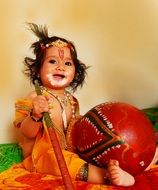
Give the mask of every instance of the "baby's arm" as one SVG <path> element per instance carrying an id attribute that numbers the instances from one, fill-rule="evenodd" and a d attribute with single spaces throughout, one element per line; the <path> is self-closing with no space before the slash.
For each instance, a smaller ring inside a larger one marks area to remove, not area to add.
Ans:
<path id="1" fill-rule="evenodd" d="M 24 136 L 31 139 L 35 137 L 37 134 L 39 130 L 42 125 L 42 122 L 41 121 L 37 122 L 32 119 L 31 116 L 28 115 L 21 123 L 20 130 Z"/>
<path id="2" fill-rule="evenodd" d="M 89 164 L 88 173 L 88 180 L 86 181 L 93 183 L 103 184 L 105 183 L 105 179 L 107 175 L 107 170 L 106 170 L 102 168 L 100 168 L 96 166 Z"/>
<path id="3" fill-rule="evenodd" d="M 34 138 L 37 134 L 39 130 L 42 125 L 42 118 L 43 112 L 47 112 L 48 110 L 48 104 L 47 100 L 45 96 L 37 96 L 33 97 L 29 96 L 32 98 L 32 103 L 33 107 L 31 112 L 30 113 L 21 123 L 20 129 L 24 136 L 28 138 Z"/>

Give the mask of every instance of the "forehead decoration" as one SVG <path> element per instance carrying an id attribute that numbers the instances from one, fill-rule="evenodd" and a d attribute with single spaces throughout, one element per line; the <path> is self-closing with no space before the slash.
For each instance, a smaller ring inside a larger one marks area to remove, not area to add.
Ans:
<path id="1" fill-rule="evenodd" d="M 57 40 L 47 44 L 46 45 L 47 48 L 51 46 L 54 46 L 59 48 L 68 47 L 69 47 L 69 44 L 59 39 Z"/>
<path id="2" fill-rule="evenodd" d="M 62 48 L 66 47 L 71 48 L 71 45 L 66 42 L 63 41 L 59 39 L 58 40 L 51 42 L 45 45 L 46 48 L 50 48 L 48 47 L 53 46 L 59 48 L 59 50 L 58 50 L 60 58 L 63 60 L 64 56 L 64 50 Z"/>
<path id="3" fill-rule="evenodd" d="M 71 44 L 72 43 L 65 42 L 59 39 L 58 40 L 45 44 L 41 43 L 40 45 L 42 50 L 45 50 L 45 48 L 49 48 L 51 46 L 57 47 L 61 49 L 62 48 L 66 47 L 70 48 L 74 53 L 75 51 L 75 50 Z"/>

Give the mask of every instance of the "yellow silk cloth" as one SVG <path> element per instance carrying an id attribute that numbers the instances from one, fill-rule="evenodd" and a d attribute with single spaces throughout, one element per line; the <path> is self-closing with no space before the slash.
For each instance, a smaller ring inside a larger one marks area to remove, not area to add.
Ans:
<path id="1" fill-rule="evenodd" d="M 47 174 L 51 174 L 55 176 L 61 176 L 61 175 L 56 158 L 51 142 L 47 128 L 47 127 L 44 121 L 43 120 L 43 125 L 41 130 L 39 132 L 36 137 L 35 143 L 33 147 L 32 153 L 30 156 L 26 157 L 22 163 L 22 166 L 27 170 L 33 172 L 37 172 Z M 85 161 L 79 158 L 77 154 L 73 153 L 73 149 L 71 141 L 71 129 L 73 126 L 73 121 L 69 122 L 71 123 L 68 127 L 66 137 L 61 132 L 57 133 L 58 138 L 62 141 L 62 140 L 66 142 L 67 148 L 67 150 L 62 149 L 62 152 L 66 162 L 70 175 L 72 179 L 75 179 L 77 174 L 82 166 L 85 162 Z M 14 123 L 17 128 L 20 127 L 20 124 L 23 119 L 28 116 L 29 113 L 32 108 L 32 104 L 31 100 L 27 99 L 23 99 L 25 100 L 18 100 L 16 103 L 16 118 Z M 19 143 L 22 147 L 27 145 L 24 145 L 25 141 L 22 139 L 20 143 Z M 78 102 L 76 102 L 76 114 L 78 114 Z M 61 142 L 61 148 L 63 143 L 64 142 Z"/>
<path id="2" fill-rule="evenodd" d="M 64 185 L 62 181 L 61 177 L 57 177 L 52 175 L 30 172 L 21 167 L 21 165 L 15 165 L 17 166 L 13 166 L 9 169 L 0 174 L 0 190 L 46 190 L 65 190 Z M 116 190 L 118 189 L 113 189 L 113 187 L 111 186 L 93 184 L 87 183 L 89 182 L 77 181 L 72 181 L 75 190 Z"/>
<path id="3" fill-rule="evenodd" d="M 61 177 L 59 177 L 51 175 L 38 173 L 34 172 L 30 172 L 23 168 L 21 164 L 17 165 L 16 165 L 1 173 L 0 174 L 0 190 L 65 190 Z M 156 167 L 139 175 L 135 177 L 136 182 L 133 186 L 129 187 L 122 187 L 110 185 L 93 184 L 91 183 L 80 181 L 73 181 L 74 189 L 77 190 L 157 190 L 158 186 L 158 166 L 154 166 Z"/>

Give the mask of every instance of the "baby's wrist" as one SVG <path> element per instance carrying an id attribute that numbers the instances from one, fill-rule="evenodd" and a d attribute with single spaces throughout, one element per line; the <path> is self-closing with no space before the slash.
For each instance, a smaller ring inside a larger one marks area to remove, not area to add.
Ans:
<path id="1" fill-rule="evenodd" d="M 43 117 L 42 114 L 34 114 L 32 110 L 30 113 L 30 118 L 35 122 L 41 122 Z"/>

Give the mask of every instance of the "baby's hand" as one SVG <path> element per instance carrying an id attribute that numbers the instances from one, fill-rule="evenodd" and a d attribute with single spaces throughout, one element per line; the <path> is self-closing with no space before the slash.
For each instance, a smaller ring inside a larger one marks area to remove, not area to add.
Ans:
<path id="1" fill-rule="evenodd" d="M 47 97 L 45 96 L 39 95 L 35 97 L 35 99 L 34 97 L 32 101 L 33 105 L 33 109 L 32 113 L 33 115 L 34 116 L 38 118 L 42 117 L 43 112 L 48 112 L 49 108 L 48 109 L 48 104 Z"/>

